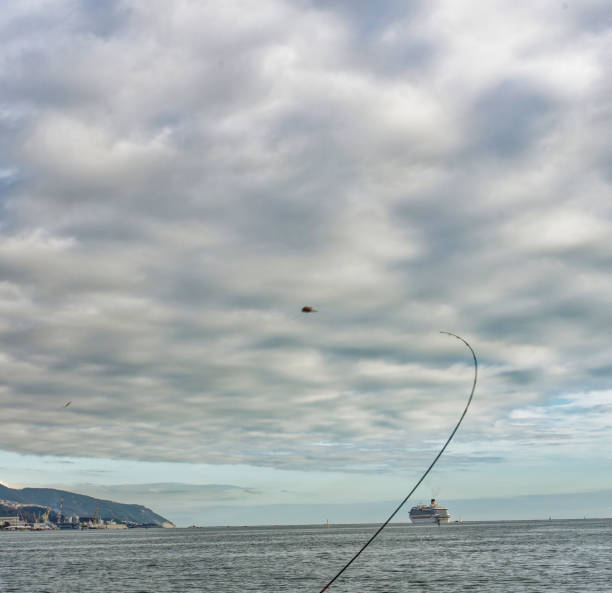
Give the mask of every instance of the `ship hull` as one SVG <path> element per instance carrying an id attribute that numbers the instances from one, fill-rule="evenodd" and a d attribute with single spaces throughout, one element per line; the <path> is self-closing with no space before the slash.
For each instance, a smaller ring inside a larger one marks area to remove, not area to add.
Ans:
<path id="1" fill-rule="evenodd" d="M 446 524 L 449 523 L 449 517 L 441 517 L 432 516 L 428 517 L 410 517 L 412 523 L 416 525 Z"/>

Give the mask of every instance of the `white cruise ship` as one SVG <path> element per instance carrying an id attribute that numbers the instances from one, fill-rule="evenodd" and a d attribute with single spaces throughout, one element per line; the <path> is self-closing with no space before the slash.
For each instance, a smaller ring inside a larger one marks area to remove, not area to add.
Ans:
<path id="1" fill-rule="evenodd" d="M 430 505 L 423 504 L 412 507 L 409 514 L 412 523 L 417 524 L 437 524 L 448 523 L 450 519 L 450 515 L 447 508 L 444 507 L 437 504 L 435 499 L 431 499 Z"/>

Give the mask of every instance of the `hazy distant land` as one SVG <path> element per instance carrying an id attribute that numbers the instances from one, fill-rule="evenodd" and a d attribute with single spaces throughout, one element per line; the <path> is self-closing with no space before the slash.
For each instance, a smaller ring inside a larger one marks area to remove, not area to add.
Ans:
<path id="1" fill-rule="evenodd" d="M 0 515 L 9 515 L 15 507 L 10 503 L 37 505 L 50 508 L 55 515 L 59 512 L 60 504 L 63 498 L 62 516 L 66 517 L 73 516 L 92 516 L 96 513 L 101 519 L 145 525 L 164 527 L 171 527 L 175 526 L 168 520 L 145 506 L 136 504 L 125 504 L 96 498 L 67 491 L 48 488 L 33 488 L 13 489 L 0 484 Z"/>

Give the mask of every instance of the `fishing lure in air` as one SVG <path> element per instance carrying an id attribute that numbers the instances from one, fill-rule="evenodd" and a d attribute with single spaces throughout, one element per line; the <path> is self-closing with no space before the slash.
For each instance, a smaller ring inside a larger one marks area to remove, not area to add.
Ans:
<path id="1" fill-rule="evenodd" d="M 472 388 L 465 408 L 458 421 L 447 440 L 437 455 L 413 488 L 389 517 L 378 529 L 362 547 L 326 585 L 321 589 L 319 593 L 324 593 L 360 555 L 378 535 L 389 523 L 399 511 L 422 482 L 434 466 L 445 450 L 453 438 L 468 410 L 476 387 L 478 370 L 478 364 L 476 354 L 468 342 L 460 336 L 448 331 L 440 331 L 443 333 L 454 337 L 464 343 L 471 352 L 474 363 L 474 376 Z"/>

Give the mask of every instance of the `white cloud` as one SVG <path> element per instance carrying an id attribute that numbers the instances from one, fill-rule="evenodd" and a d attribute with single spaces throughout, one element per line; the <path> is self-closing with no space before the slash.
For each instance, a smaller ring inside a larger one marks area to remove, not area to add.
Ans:
<path id="1" fill-rule="evenodd" d="M 373 15 L 341 3 L 334 7 L 305 2 L 263 2 L 255 11 L 239 3 L 111 3 L 104 6 L 19 4 L 3 15 L 6 68 L 1 68 L 0 210 L 0 308 L 3 339 L 1 403 L 8 417 L 0 448 L 27 453 L 251 465 L 325 471 L 416 467 L 450 429 L 461 410 L 471 382 L 470 353 L 437 331 L 450 329 L 468 338 L 482 359 L 481 382 L 464 434 L 467 459 L 475 459 L 488 439 L 497 439 L 500 450 L 548 440 L 577 439 L 582 451 L 597 452 L 607 415 L 588 414 L 576 404 L 552 405 L 560 393 L 601 393 L 609 383 L 610 214 L 608 32 L 596 26 L 592 5 L 564 12 L 553 2 L 536 7 L 498 1 L 479 8 L 444 1 Z M 320 310 L 311 316 L 299 313 L 306 303 Z"/>

